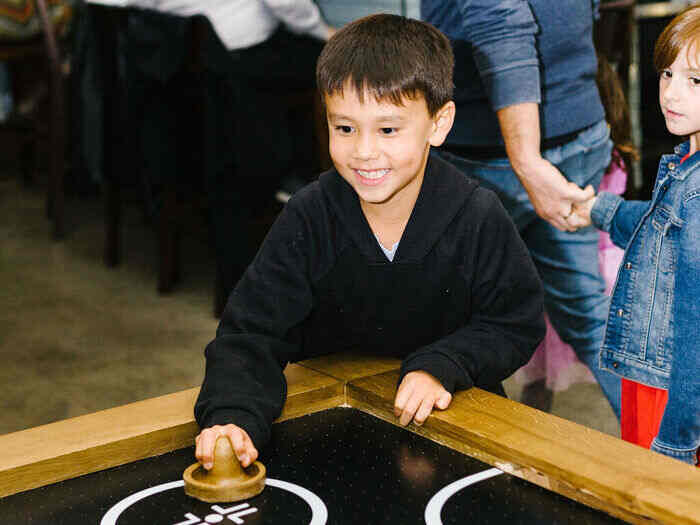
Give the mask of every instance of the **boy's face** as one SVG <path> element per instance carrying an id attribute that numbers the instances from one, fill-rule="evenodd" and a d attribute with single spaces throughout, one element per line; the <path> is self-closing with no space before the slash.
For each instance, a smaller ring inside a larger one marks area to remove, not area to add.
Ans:
<path id="1" fill-rule="evenodd" d="M 676 135 L 688 135 L 690 139 L 690 153 L 697 151 L 700 139 L 700 68 L 698 64 L 698 58 L 695 53 L 688 54 L 689 48 L 685 46 L 670 66 L 661 72 L 659 84 L 659 101 L 669 132 Z"/>
<path id="2" fill-rule="evenodd" d="M 368 206 L 383 209 L 404 203 L 412 208 L 420 190 L 430 145 L 439 146 L 444 140 L 452 124 L 454 113 L 454 104 L 449 102 L 431 118 L 428 112 L 426 103 L 422 95 L 414 100 L 404 98 L 404 106 L 399 106 L 387 101 L 378 102 L 372 94 L 365 93 L 361 103 L 356 91 L 346 84 L 342 96 L 337 94 L 325 97 L 329 128 L 329 148 L 331 157 L 338 172 L 355 189 L 366 212 Z"/>

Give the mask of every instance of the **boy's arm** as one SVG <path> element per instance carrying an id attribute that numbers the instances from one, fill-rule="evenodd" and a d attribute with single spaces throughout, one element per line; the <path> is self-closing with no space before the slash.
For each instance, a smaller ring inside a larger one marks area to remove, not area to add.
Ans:
<path id="1" fill-rule="evenodd" d="M 205 377 L 195 407 L 195 416 L 201 428 L 232 423 L 245 430 L 256 447 L 262 446 L 269 440 L 272 421 L 280 414 L 286 398 L 286 382 L 282 371 L 287 363 L 296 359 L 299 347 L 285 336 L 307 316 L 312 304 L 312 294 L 308 277 L 307 253 L 313 253 L 307 245 L 308 234 L 303 219 L 287 205 L 267 236 L 254 260 L 230 296 L 215 338 L 205 349 L 206 363 Z"/>
<path id="2" fill-rule="evenodd" d="M 528 251 L 510 218 L 495 194 L 479 188 L 471 200 L 485 202 L 485 211 L 480 218 L 471 216 L 466 220 L 480 222 L 469 230 L 474 232 L 474 239 L 466 243 L 471 251 L 465 257 L 465 277 L 471 288 L 471 318 L 457 331 L 407 356 L 402 363 L 401 380 L 410 372 L 421 370 L 435 377 L 448 392 L 477 386 L 495 386 L 528 361 L 545 332 L 542 285 Z"/>
<path id="3" fill-rule="evenodd" d="M 697 239 L 700 228 L 700 198 L 696 197 L 685 204 L 685 224 L 680 228 L 678 259 L 674 264 L 677 270 L 674 283 L 673 322 L 675 326 L 672 349 L 671 374 L 668 395 L 668 400 L 658 434 L 652 444 L 651 449 L 695 465 L 700 442 L 700 351 L 697 328 L 700 324 L 700 303 L 694 293 L 700 281 L 700 244 Z"/>

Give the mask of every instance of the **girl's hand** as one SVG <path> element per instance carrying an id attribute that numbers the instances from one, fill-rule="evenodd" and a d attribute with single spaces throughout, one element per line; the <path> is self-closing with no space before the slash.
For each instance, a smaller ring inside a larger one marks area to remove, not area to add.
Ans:
<path id="1" fill-rule="evenodd" d="M 572 212 L 572 218 L 569 222 L 579 228 L 589 226 L 592 224 L 591 211 L 595 203 L 597 196 L 594 196 L 586 201 L 579 203 L 573 205 Z"/>

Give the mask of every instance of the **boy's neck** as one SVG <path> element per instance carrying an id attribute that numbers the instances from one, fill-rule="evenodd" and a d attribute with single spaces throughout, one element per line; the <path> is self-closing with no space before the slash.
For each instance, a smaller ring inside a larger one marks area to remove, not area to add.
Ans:
<path id="1" fill-rule="evenodd" d="M 386 248 L 391 249 L 401 238 L 412 213 L 422 186 L 423 176 L 416 180 L 415 190 L 410 192 L 401 192 L 387 202 L 381 203 L 369 203 L 364 201 L 360 202 L 361 208 L 370 227 L 381 244 Z"/>

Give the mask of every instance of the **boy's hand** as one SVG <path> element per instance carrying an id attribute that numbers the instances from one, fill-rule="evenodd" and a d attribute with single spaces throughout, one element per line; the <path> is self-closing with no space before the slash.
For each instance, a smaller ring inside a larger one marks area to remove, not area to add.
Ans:
<path id="1" fill-rule="evenodd" d="M 572 216 L 569 222 L 576 226 L 578 228 L 590 226 L 592 224 L 591 213 L 592 207 L 594 206 L 597 196 L 593 196 L 593 197 L 581 203 L 577 203 L 573 205 Z"/>
<path id="2" fill-rule="evenodd" d="M 258 452 L 246 431 L 236 425 L 230 424 L 225 425 L 216 425 L 202 430 L 196 438 L 196 446 L 195 457 L 202 464 L 204 468 L 208 470 L 212 468 L 214 461 L 214 452 L 217 439 L 221 436 L 227 436 L 231 443 L 234 452 L 243 467 L 246 467 L 253 463 L 258 457 Z"/>
<path id="3" fill-rule="evenodd" d="M 413 371 L 405 375 L 398 388 L 395 400 L 394 413 L 399 419 L 399 424 L 406 427 L 412 420 L 418 425 L 422 425 L 435 407 L 442 410 L 447 409 L 451 401 L 452 396 L 435 377 L 425 371 Z"/>

